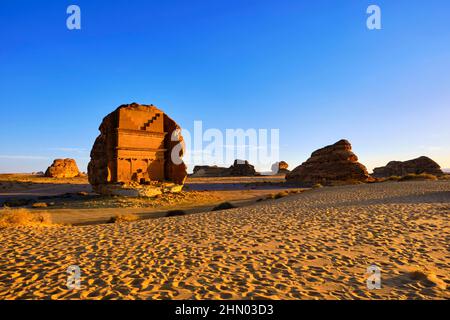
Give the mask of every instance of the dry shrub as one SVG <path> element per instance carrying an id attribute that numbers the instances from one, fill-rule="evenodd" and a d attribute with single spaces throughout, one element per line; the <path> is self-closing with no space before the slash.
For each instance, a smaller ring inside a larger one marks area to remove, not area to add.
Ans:
<path id="1" fill-rule="evenodd" d="M 26 206 L 34 202 L 34 200 L 32 199 L 25 199 L 19 198 L 17 199 L 7 199 L 3 204 L 4 206 L 9 207 L 19 207 Z"/>
<path id="2" fill-rule="evenodd" d="M 166 217 L 182 216 L 187 214 L 186 213 L 186 212 L 182 210 L 171 210 L 166 213 Z"/>
<path id="3" fill-rule="evenodd" d="M 0 228 L 4 228 L 20 226 L 31 226 L 36 227 L 43 226 L 47 226 L 52 224 L 50 215 L 45 212 L 32 212 L 26 209 L 22 208 L 18 209 L 5 208 L 0 211 Z"/>
<path id="4" fill-rule="evenodd" d="M 322 184 L 318 183 L 315 184 L 311 187 L 314 188 L 321 188 L 324 186 Z"/>
<path id="5" fill-rule="evenodd" d="M 402 177 L 401 178 L 399 181 L 433 181 L 437 180 L 437 177 L 431 174 L 423 173 L 421 174 L 409 174 Z"/>
<path id="6" fill-rule="evenodd" d="M 450 180 L 450 174 L 445 174 L 441 176 L 438 178 L 441 180 Z"/>
<path id="7" fill-rule="evenodd" d="M 389 176 L 391 177 L 375 178 L 375 182 L 378 183 L 378 182 L 380 183 L 390 181 L 400 181 L 401 179 L 401 177 L 399 176 Z"/>
<path id="8" fill-rule="evenodd" d="M 265 198 L 265 200 L 268 200 L 275 199 L 276 194 L 272 194 L 274 193 L 267 195 Z"/>
<path id="9" fill-rule="evenodd" d="M 229 202 L 224 202 L 220 204 L 212 209 L 212 211 L 226 210 L 236 208 L 236 206 L 235 206 Z"/>
<path id="10" fill-rule="evenodd" d="M 137 215 L 128 213 L 129 214 L 122 214 L 112 217 L 111 218 L 109 222 L 112 223 L 124 223 L 136 221 L 140 218 Z"/>
<path id="11" fill-rule="evenodd" d="M 282 192 L 279 192 L 275 194 L 270 194 L 265 197 L 265 200 L 278 199 L 285 197 L 289 195 L 289 192 L 285 191 L 280 191 Z"/>
<path id="12" fill-rule="evenodd" d="M 43 202 L 37 202 L 33 204 L 32 207 L 35 208 L 44 208 L 48 207 L 47 203 Z"/>
<path id="13" fill-rule="evenodd" d="M 285 191 L 281 191 L 283 192 L 280 192 L 274 195 L 274 199 L 279 199 L 285 197 L 289 195 L 289 193 Z"/>

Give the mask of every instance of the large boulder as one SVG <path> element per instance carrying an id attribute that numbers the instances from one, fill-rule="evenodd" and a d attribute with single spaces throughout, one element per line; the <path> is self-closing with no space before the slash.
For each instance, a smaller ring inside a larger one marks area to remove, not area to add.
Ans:
<path id="1" fill-rule="evenodd" d="M 370 178 L 365 166 L 358 162 L 358 158 L 352 151 L 351 144 L 346 140 L 341 140 L 333 144 L 320 149 L 313 152 L 308 160 L 294 169 L 286 175 L 287 182 L 297 183 L 308 186 L 318 183 L 325 185 L 337 182 L 351 183 L 358 182 L 367 182 Z"/>
<path id="2" fill-rule="evenodd" d="M 389 162 L 386 166 L 382 167 L 375 168 L 372 175 L 377 178 L 380 178 L 394 176 L 404 176 L 408 174 L 419 174 L 426 173 L 435 175 L 440 176 L 444 174 L 440 167 L 436 162 L 429 158 L 425 156 L 421 156 L 421 157 L 414 159 L 406 161 L 393 161 Z"/>
<path id="3" fill-rule="evenodd" d="M 62 178 L 72 178 L 80 175 L 80 173 L 75 160 L 73 159 L 65 158 L 67 159 L 55 159 L 52 164 L 52 165 L 48 167 L 45 173 L 46 178 L 47 177 Z"/>
<path id="4" fill-rule="evenodd" d="M 183 185 L 187 175 L 186 166 L 182 160 L 184 143 L 179 125 L 162 111 L 152 105 L 142 105 L 133 103 L 126 105 L 122 105 L 104 118 L 99 128 L 100 134 L 97 138 L 91 151 L 91 160 L 88 166 L 89 181 L 96 192 L 104 194 L 113 194 L 118 189 L 117 184 L 128 188 L 148 185 L 147 189 L 153 190 L 156 182 L 162 184 L 168 182 Z"/>

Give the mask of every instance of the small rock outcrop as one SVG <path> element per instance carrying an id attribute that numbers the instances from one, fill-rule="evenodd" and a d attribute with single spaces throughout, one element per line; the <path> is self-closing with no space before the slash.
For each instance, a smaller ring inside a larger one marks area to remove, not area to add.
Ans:
<path id="1" fill-rule="evenodd" d="M 271 167 L 271 171 L 272 175 L 284 175 L 290 172 L 290 170 L 288 170 L 288 163 L 284 161 L 278 161 L 280 162 L 275 162 Z"/>
<path id="2" fill-rule="evenodd" d="M 186 166 L 181 159 L 183 152 L 183 141 L 178 124 L 163 112 L 152 105 L 142 105 L 133 103 L 126 105 L 122 105 L 104 118 L 99 128 L 100 134 L 97 138 L 91 151 L 91 160 L 88 166 L 88 173 L 89 181 L 95 192 L 103 194 L 127 194 L 148 196 L 165 189 L 164 183 L 183 185 L 187 175 Z M 174 190 L 181 188 L 170 188 Z"/>
<path id="3" fill-rule="evenodd" d="M 281 174 L 286 174 L 290 172 L 288 169 L 288 163 L 284 161 L 280 161 L 278 164 L 278 172 L 276 173 Z"/>
<path id="4" fill-rule="evenodd" d="M 73 159 L 67 158 L 65 159 L 55 159 L 52 164 L 52 165 L 48 167 L 45 173 L 46 178 L 47 177 L 60 178 L 72 178 L 80 175 L 80 173 L 75 160 Z"/>
<path id="5" fill-rule="evenodd" d="M 372 176 L 379 178 L 383 178 L 393 176 L 404 176 L 410 174 L 420 174 L 425 173 L 440 176 L 444 174 L 440 167 L 436 162 L 429 158 L 425 156 L 421 156 L 421 157 L 414 159 L 406 161 L 393 161 L 389 162 L 386 166 L 382 167 L 374 168 Z"/>
<path id="6" fill-rule="evenodd" d="M 323 185 L 331 184 L 334 182 L 346 182 L 350 183 L 357 182 L 367 182 L 370 178 L 365 166 L 358 162 L 358 158 L 352 151 L 351 144 L 346 140 L 341 140 L 333 144 L 314 151 L 309 159 L 286 175 L 287 182 L 298 183 L 306 186 L 310 186 L 319 183 Z"/>
<path id="7" fill-rule="evenodd" d="M 218 177 L 225 176 L 227 173 L 228 168 L 215 166 L 195 166 L 193 170 L 193 172 L 192 176 L 195 177 Z"/>
<path id="8" fill-rule="evenodd" d="M 249 164 L 248 160 L 242 161 L 244 160 L 235 160 L 232 166 L 229 167 L 227 172 L 228 176 L 253 176 L 257 175 L 257 173 L 253 165 Z"/>

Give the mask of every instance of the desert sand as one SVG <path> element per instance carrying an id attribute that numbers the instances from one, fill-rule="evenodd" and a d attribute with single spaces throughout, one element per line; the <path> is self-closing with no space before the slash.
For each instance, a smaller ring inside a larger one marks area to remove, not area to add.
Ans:
<path id="1" fill-rule="evenodd" d="M 281 192 L 297 192 L 303 189 L 283 185 L 284 176 L 227 177 L 223 178 L 188 178 L 182 193 L 178 194 L 169 194 L 162 197 L 151 198 L 111 197 L 94 194 L 88 182 L 86 177 L 56 179 L 27 174 L 0 174 L 0 208 L 4 202 L 22 200 L 31 200 L 30 204 L 26 205 L 29 209 L 34 201 L 49 204 L 49 206 L 41 210 L 33 208 L 33 212 L 38 213 L 43 212 L 49 215 L 54 223 L 60 224 L 81 225 L 100 223 L 105 223 L 119 214 L 132 214 L 142 218 L 156 218 L 164 216 L 171 210 L 182 210 L 188 213 L 194 213 L 208 211 L 223 202 L 229 202 L 236 206 L 246 205 Z"/>
<path id="2" fill-rule="evenodd" d="M 82 225 L 108 222 L 111 218 L 120 214 L 132 214 L 142 218 L 156 218 L 164 216 L 171 210 L 182 210 L 188 213 L 194 213 L 207 211 L 224 202 L 229 202 L 236 206 L 243 206 L 282 192 L 297 192 L 303 189 L 284 185 L 284 176 L 227 177 L 219 178 L 195 178 L 189 177 L 182 193 L 153 198 L 110 197 L 94 194 L 86 176 L 81 177 L 57 179 L 27 174 L 0 174 L 0 208 L 5 201 L 23 200 L 32 201 L 26 206 L 31 209 L 31 203 L 38 202 L 48 204 L 44 209 L 35 208 L 31 210 L 36 213 L 44 212 L 50 216 L 53 222 L 59 224 Z"/>
<path id="3" fill-rule="evenodd" d="M 0 299 L 262 299 L 448 299 L 450 279 L 450 181 L 419 181 L 414 182 L 396 182 L 320 188 L 274 200 L 268 200 L 235 209 L 145 220 L 118 224 L 102 224 L 82 226 L 60 226 L 36 228 L 20 227 L 0 230 Z M 369 290 L 366 286 L 366 268 L 373 263 L 381 268 L 381 290 Z M 81 290 L 68 290 L 66 269 L 69 265 L 78 265 L 81 270 Z"/>

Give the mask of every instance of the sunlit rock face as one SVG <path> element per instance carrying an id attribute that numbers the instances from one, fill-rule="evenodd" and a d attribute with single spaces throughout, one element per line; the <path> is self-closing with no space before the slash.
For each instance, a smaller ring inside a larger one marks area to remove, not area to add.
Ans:
<path id="1" fill-rule="evenodd" d="M 73 159 L 65 158 L 67 159 L 55 159 L 52 164 L 52 165 L 48 167 L 45 173 L 46 178 L 47 177 L 60 178 L 72 178 L 80 175 L 80 173 L 75 160 Z"/>
<path id="2" fill-rule="evenodd" d="M 290 171 L 288 169 L 289 166 L 287 162 L 283 161 L 279 161 L 281 162 L 278 162 L 277 170 L 277 174 L 288 174 Z"/>
<path id="3" fill-rule="evenodd" d="M 419 174 L 426 173 L 435 175 L 440 176 L 444 174 L 439 165 L 435 161 L 425 156 L 423 156 L 418 158 L 402 162 L 400 161 L 393 161 L 389 162 L 386 166 L 382 167 L 375 168 L 373 171 L 373 176 L 379 178 L 394 176 L 403 176 L 409 174 Z"/>
<path id="4" fill-rule="evenodd" d="M 305 184 L 305 185 L 319 183 L 324 185 L 335 182 L 367 182 L 370 178 L 365 166 L 358 162 L 358 157 L 352 151 L 351 144 L 346 140 L 341 140 L 333 144 L 314 151 L 309 159 L 286 175 L 286 181 L 291 182 Z"/>
<path id="5" fill-rule="evenodd" d="M 88 167 L 89 182 L 97 193 L 110 193 L 110 189 L 117 190 L 117 184 L 129 187 L 137 186 L 154 185 L 160 183 L 170 182 L 179 185 L 183 185 L 187 175 L 186 166 L 181 159 L 183 151 L 182 147 L 183 141 L 179 125 L 162 111 L 152 105 L 142 105 L 134 103 L 126 105 L 122 105 L 104 118 L 99 128 L 100 134 L 97 138 L 91 151 L 91 160 Z M 108 186 L 115 184 L 116 186 L 109 188 Z"/>

